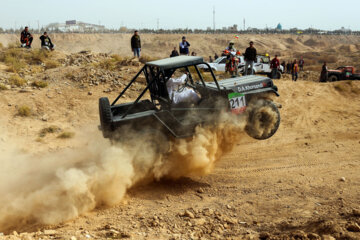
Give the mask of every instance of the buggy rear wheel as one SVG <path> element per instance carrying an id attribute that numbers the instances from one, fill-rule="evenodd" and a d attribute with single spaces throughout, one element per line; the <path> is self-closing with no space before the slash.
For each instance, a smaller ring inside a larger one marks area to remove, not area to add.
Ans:
<path id="1" fill-rule="evenodd" d="M 110 100 L 106 97 L 103 97 L 99 99 L 99 111 L 101 128 L 103 135 L 105 138 L 109 138 L 111 135 L 111 131 L 112 129 L 111 124 L 112 118 L 111 107 L 109 101 Z"/>
<path id="2" fill-rule="evenodd" d="M 278 71 L 276 75 L 276 79 L 281 79 L 281 75 L 282 75 L 280 71 Z"/>
<path id="3" fill-rule="evenodd" d="M 249 116 L 247 124 L 245 130 L 249 136 L 255 139 L 262 140 L 268 139 L 274 135 L 278 129 L 280 124 L 280 114 L 278 109 L 273 102 L 265 99 L 261 99 L 249 105 Z"/>
<path id="4" fill-rule="evenodd" d="M 338 81 L 339 80 L 337 76 L 335 75 L 330 75 L 332 76 L 328 77 L 328 81 L 331 82 Z"/>

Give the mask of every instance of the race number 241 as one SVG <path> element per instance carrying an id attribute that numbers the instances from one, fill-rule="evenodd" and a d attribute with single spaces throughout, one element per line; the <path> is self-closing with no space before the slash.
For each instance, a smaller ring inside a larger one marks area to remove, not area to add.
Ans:
<path id="1" fill-rule="evenodd" d="M 246 99 L 244 94 L 238 93 L 230 93 L 228 96 L 229 101 L 231 110 L 231 112 L 235 114 L 239 114 L 243 113 L 246 109 Z"/>

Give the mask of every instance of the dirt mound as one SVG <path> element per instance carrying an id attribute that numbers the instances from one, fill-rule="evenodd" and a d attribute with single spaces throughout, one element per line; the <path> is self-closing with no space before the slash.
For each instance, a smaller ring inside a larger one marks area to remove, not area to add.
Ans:
<path id="1" fill-rule="evenodd" d="M 313 39 L 309 39 L 305 41 L 304 44 L 305 45 L 311 47 L 315 47 L 323 45 L 324 43 L 320 41 L 317 41 Z"/>

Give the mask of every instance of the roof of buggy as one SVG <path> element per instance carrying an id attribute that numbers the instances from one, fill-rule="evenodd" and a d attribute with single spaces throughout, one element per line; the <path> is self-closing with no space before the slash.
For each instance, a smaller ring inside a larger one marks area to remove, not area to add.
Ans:
<path id="1" fill-rule="evenodd" d="M 176 57 L 168 58 L 154 61 L 148 62 L 145 64 L 147 65 L 159 67 L 161 70 L 165 70 L 173 68 L 179 68 L 194 65 L 205 63 L 204 62 L 202 57 L 192 56 L 178 56 Z"/>

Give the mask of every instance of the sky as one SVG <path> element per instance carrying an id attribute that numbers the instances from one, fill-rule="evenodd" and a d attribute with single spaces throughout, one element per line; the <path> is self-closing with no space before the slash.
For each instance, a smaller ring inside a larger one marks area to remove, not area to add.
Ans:
<path id="1" fill-rule="evenodd" d="M 33 28 L 41 27 L 54 22 L 64 22 L 68 20 L 76 20 L 96 24 L 104 25 L 108 28 L 113 28 L 117 29 L 122 26 L 130 28 L 147 28 L 156 29 L 159 20 L 159 27 L 164 29 L 181 28 L 198 28 L 205 29 L 213 26 L 213 9 L 215 6 L 216 16 L 216 28 L 237 24 L 242 30 L 245 17 L 246 27 L 267 28 L 274 28 L 280 22 L 285 30 L 296 27 L 302 29 L 310 27 L 327 30 L 336 30 L 342 27 L 360 30 L 360 0 L 295 0 L 235 0 L 231 1 L 217 0 L 90 0 L 0 0 L 0 28 L 19 28 L 27 25 Z"/>

